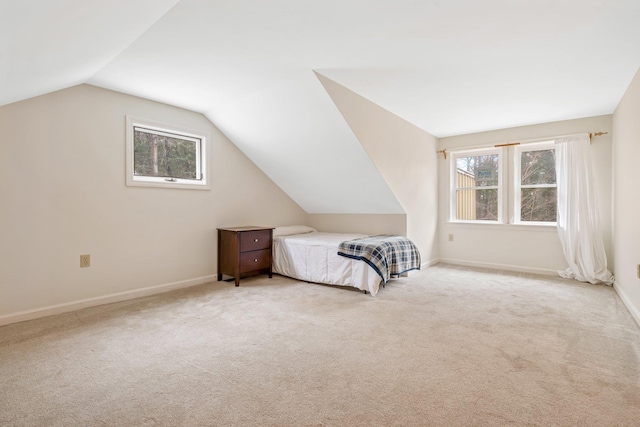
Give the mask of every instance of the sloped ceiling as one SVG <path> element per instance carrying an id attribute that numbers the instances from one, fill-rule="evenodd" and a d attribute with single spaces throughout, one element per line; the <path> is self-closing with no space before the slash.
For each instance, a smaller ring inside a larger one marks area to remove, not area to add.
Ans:
<path id="1" fill-rule="evenodd" d="M 6 104 L 87 82 L 96 73 L 114 59 L 180 0 L 108 0 L 45 0 L 23 1 L 0 0 L 0 105 Z"/>
<path id="2" fill-rule="evenodd" d="M 438 137 L 603 114 L 612 113 L 640 64 L 640 3 L 636 0 L 523 0 L 343 0 L 305 1 L 215 0 L 34 0 L 26 2 L 0 0 L 0 106 L 83 82 L 183 107 L 204 114 L 309 213 L 395 213 L 403 210 L 314 75 L 321 74 Z"/>

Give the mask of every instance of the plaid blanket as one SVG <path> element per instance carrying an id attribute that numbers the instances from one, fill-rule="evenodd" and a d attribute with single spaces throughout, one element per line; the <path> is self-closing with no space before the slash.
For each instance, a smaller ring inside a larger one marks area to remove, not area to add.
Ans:
<path id="1" fill-rule="evenodd" d="M 402 236 L 382 235 L 376 235 L 343 242 L 339 244 L 338 255 L 346 257 L 361 260 L 370 265 L 382 278 L 383 284 L 387 283 L 392 275 L 399 275 L 411 270 L 420 270 L 420 254 L 416 246 L 408 239 Z"/>

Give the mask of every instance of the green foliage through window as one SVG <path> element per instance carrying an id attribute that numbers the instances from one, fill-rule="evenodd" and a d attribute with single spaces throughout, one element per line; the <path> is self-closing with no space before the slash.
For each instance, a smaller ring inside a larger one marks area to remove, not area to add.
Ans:
<path id="1" fill-rule="evenodd" d="M 201 178 L 198 173 L 198 145 L 201 140 L 138 127 L 134 127 L 134 175 L 139 176 L 146 176 L 195 180 Z"/>

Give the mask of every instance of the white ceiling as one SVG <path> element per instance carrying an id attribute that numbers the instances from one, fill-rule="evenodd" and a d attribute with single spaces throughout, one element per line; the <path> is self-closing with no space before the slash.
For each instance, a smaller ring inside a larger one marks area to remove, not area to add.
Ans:
<path id="1" fill-rule="evenodd" d="M 6 104 L 87 82 L 96 73 L 122 52 L 180 0 L 28 0 L 0 0 L 0 105 Z"/>
<path id="2" fill-rule="evenodd" d="M 330 0 L 316 1 L 290 0 L 0 0 L 0 106 L 83 82 L 183 107 L 206 115 L 267 174 L 308 212 L 394 212 L 403 211 L 315 76 L 314 70 L 438 137 L 589 116 L 612 113 L 640 64 L 640 0 Z M 372 184 L 366 192 L 359 186 L 369 180 Z M 341 179 L 327 177 L 340 171 Z"/>

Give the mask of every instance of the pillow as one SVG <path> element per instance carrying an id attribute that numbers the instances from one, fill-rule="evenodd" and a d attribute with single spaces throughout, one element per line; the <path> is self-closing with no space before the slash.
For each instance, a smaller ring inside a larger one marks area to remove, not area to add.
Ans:
<path id="1" fill-rule="evenodd" d="M 273 232 L 273 237 L 284 236 L 298 234 L 304 234 L 313 232 L 318 231 L 311 227 L 300 225 L 291 225 L 287 226 L 276 227 Z"/>

